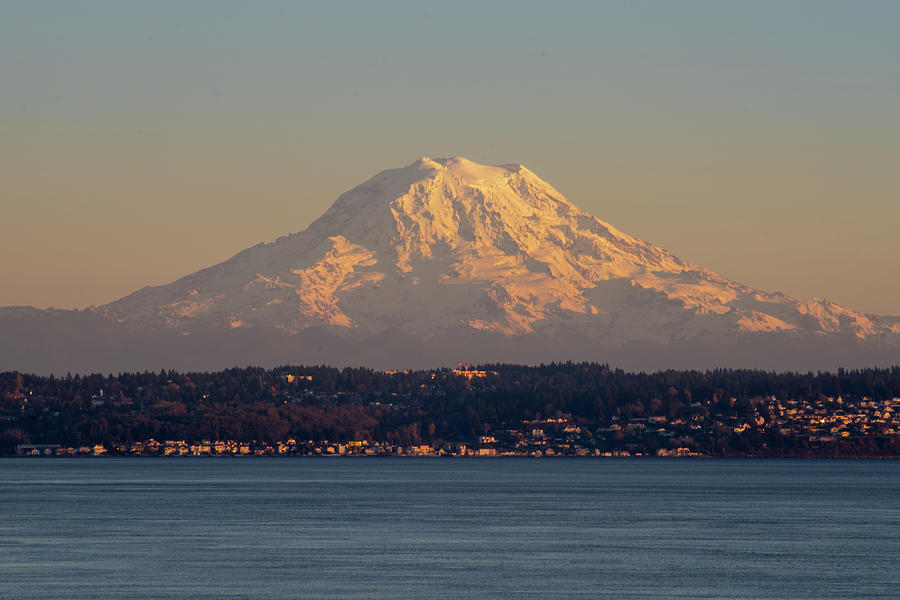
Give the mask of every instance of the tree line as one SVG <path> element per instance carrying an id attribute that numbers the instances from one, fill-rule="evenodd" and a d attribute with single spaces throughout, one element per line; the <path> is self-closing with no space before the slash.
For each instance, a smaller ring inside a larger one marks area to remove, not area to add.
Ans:
<path id="1" fill-rule="evenodd" d="M 13 372 L 0 373 L 0 451 L 8 452 L 21 443 L 55 443 L 74 446 L 89 443 L 117 444 L 157 438 L 193 441 L 227 439 L 267 442 L 289 439 L 346 441 L 368 439 L 400 444 L 434 443 L 476 439 L 481 435 L 543 419 L 565 418 L 591 431 L 611 423 L 658 416 L 671 420 L 700 416 L 737 417 L 759 411 L 761 397 L 810 402 L 836 397 L 886 399 L 900 397 L 900 367 L 808 373 L 783 373 L 752 370 L 666 371 L 638 374 L 594 363 L 559 363 L 536 366 L 496 364 L 479 366 L 485 377 L 468 377 L 449 370 L 385 372 L 362 368 L 339 369 L 326 366 L 286 366 L 270 369 L 250 367 L 211 372 L 184 373 L 172 371 L 55 377 Z M 749 453 L 768 439 L 752 432 L 731 445 Z M 709 438 L 704 448 L 718 454 L 712 432 L 698 432 L 695 437 Z M 769 439 L 770 443 L 790 451 L 790 440 Z"/>

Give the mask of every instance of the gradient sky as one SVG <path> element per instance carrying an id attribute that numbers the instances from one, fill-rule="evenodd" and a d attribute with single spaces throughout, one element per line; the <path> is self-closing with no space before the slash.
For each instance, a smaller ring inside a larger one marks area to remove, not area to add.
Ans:
<path id="1" fill-rule="evenodd" d="M 109 302 L 147 284 L 162 284 L 229 257 L 247 246 L 303 229 L 343 192 L 384 169 L 403 166 L 422 156 L 460 155 L 485 164 L 523 163 L 581 207 L 619 228 L 745 284 L 802 298 L 822 297 L 869 312 L 900 315 L 900 2 L 725 2 L 462 2 L 125 2 L 22 2 L 0 1 L 0 305 L 78 307 Z"/>

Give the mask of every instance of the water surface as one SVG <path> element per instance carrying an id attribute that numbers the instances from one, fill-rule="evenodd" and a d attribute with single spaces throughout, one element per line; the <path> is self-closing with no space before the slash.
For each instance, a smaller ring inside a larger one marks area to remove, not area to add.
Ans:
<path id="1" fill-rule="evenodd" d="M 897 598 L 900 587 L 900 462 L 877 461 L 578 459 L 226 458 L 155 458 L 15 459 L 0 459 L 0 598 L 19 599 L 424 598 L 708 598 L 813 599 Z"/>

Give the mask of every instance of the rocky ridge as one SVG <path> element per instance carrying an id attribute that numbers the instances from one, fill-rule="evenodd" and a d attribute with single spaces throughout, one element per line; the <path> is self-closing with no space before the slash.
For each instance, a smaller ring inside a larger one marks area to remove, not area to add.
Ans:
<path id="1" fill-rule="evenodd" d="M 488 355 L 477 360 L 548 361 L 558 358 L 633 362 L 636 368 L 669 366 L 639 357 L 673 356 L 672 366 L 681 366 L 693 347 L 701 367 L 705 348 L 725 364 L 758 363 L 770 344 L 808 349 L 828 345 L 831 359 L 885 356 L 892 363 L 898 356 L 884 350 L 900 344 L 900 318 L 869 315 L 819 299 L 804 301 L 743 286 L 621 231 L 580 209 L 547 183 L 522 165 L 484 166 L 459 157 L 421 159 L 405 167 L 385 171 L 340 196 L 326 212 L 303 231 L 243 250 L 229 260 L 163 286 L 145 288 L 120 300 L 88 311 L 92 318 L 114 323 L 119 335 L 168 337 L 167 347 L 179 367 L 177 335 L 185 346 L 204 347 L 200 340 L 232 333 L 247 341 L 247 352 L 273 335 L 316 340 L 323 362 L 346 360 L 404 366 L 403 360 L 448 361 L 474 343 Z M 279 362 L 297 362 L 296 344 L 280 341 L 286 349 Z M 223 366 L 253 355 L 227 354 L 212 361 Z M 729 358 L 711 349 L 738 345 L 744 348 Z M 367 343 L 381 348 L 370 353 L 361 348 Z M 221 348 L 209 348 L 210 356 L 219 356 Z"/>

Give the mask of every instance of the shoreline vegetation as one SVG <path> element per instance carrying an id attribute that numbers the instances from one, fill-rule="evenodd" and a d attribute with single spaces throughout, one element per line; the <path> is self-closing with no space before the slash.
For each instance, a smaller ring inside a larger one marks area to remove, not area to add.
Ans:
<path id="1" fill-rule="evenodd" d="M 674 371 L 635 374 L 593 363 L 563 363 L 537 366 L 499 365 L 416 371 L 387 371 L 319 366 L 287 366 L 271 369 L 237 368 L 211 373 L 148 372 L 82 376 L 48 377 L 12 372 L 0 373 L 0 456 L 350 456 L 695 457 L 900 458 L 900 367 L 811 373 L 780 373 L 750 370 Z"/>

